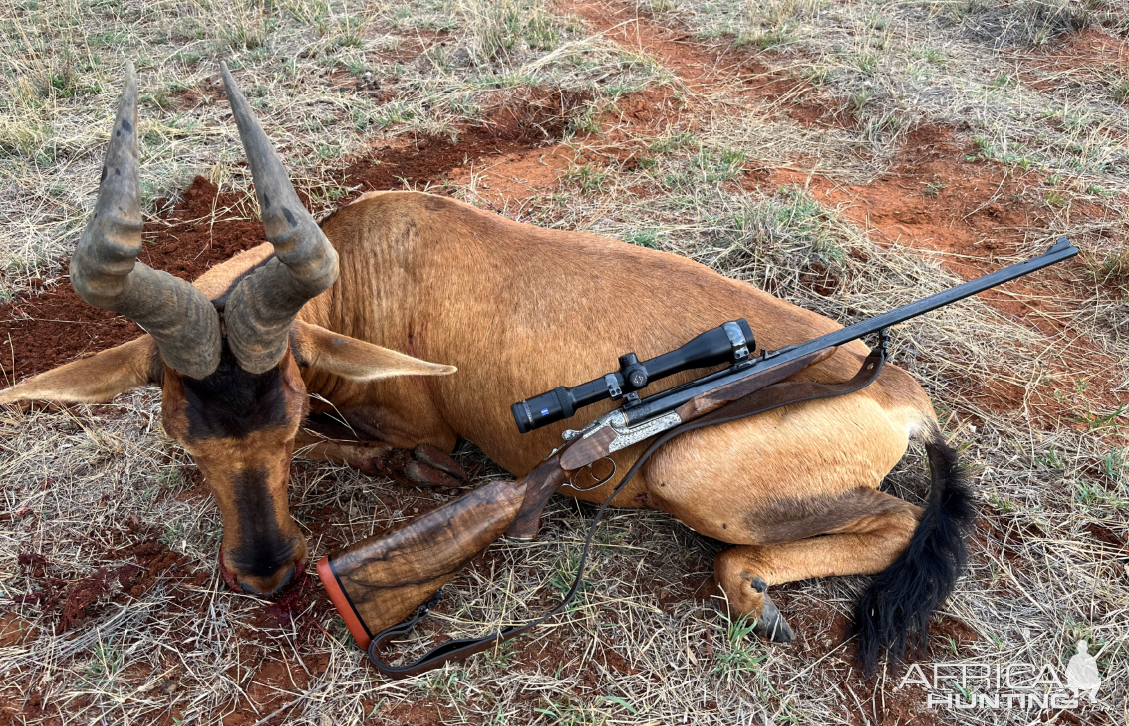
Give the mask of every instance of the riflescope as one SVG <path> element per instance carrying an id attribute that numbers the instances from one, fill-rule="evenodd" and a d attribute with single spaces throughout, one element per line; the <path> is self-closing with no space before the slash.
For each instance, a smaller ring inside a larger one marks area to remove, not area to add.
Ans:
<path id="1" fill-rule="evenodd" d="M 680 372 L 728 363 L 737 364 L 747 360 L 755 345 L 753 333 L 745 318 L 725 323 L 700 335 L 677 349 L 640 363 L 634 353 L 628 353 L 619 357 L 620 369 L 576 387 L 559 387 L 528 399 L 512 404 L 511 409 L 519 432 L 524 433 L 573 416 L 578 409 L 609 398 L 618 399 L 628 397 L 627 405 L 638 397 L 633 393 L 652 383 Z"/>

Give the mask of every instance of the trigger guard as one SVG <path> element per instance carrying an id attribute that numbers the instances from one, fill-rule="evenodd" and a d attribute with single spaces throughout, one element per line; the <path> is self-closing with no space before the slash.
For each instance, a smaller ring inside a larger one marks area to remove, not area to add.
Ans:
<path id="1" fill-rule="evenodd" d="M 566 483 L 569 487 L 578 492 L 584 492 L 591 491 L 600 487 L 609 482 L 615 475 L 617 471 L 617 466 L 614 460 L 610 457 L 604 457 L 596 462 L 589 463 L 575 472 Z M 605 460 L 610 462 L 612 466 L 612 470 L 606 477 L 597 480 L 592 468 L 594 463 Z M 596 483 L 592 485 L 584 487 L 579 487 L 574 483 L 575 475 L 587 470 Z"/>

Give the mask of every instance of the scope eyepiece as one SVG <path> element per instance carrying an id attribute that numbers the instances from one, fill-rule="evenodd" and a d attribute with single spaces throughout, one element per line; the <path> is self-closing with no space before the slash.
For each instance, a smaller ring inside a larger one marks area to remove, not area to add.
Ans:
<path id="1" fill-rule="evenodd" d="M 746 320 L 741 319 L 724 324 L 704 333 L 677 349 L 641 363 L 633 352 L 619 357 L 620 369 L 584 384 L 570 388 L 560 387 L 512 404 L 511 410 L 519 432 L 524 433 L 573 416 L 578 409 L 608 398 L 617 399 L 641 389 L 654 382 L 683 371 L 729 363 L 734 365 L 746 362 L 755 346 L 754 335 Z"/>

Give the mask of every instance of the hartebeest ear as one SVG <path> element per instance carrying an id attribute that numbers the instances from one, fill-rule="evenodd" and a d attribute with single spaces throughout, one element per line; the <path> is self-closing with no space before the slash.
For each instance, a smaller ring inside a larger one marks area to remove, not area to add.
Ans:
<path id="1" fill-rule="evenodd" d="M 335 333 L 321 327 L 295 320 L 290 329 L 290 348 L 296 362 L 302 368 L 311 368 L 358 381 L 369 381 L 384 378 L 415 375 L 440 376 L 454 374 L 457 369 L 453 366 L 430 363 L 399 352 Z"/>
<path id="2" fill-rule="evenodd" d="M 96 403 L 109 401 L 117 394 L 134 387 L 160 383 L 163 376 L 163 367 L 154 340 L 147 334 L 139 338 L 88 358 L 72 362 L 24 381 L 15 386 L 0 391 L 0 403 L 23 401 L 49 401 L 63 403 Z"/>

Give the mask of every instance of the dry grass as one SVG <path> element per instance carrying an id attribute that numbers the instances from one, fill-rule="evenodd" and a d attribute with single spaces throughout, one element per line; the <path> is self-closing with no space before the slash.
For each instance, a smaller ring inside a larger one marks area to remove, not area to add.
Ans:
<path id="1" fill-rule="evenodd" d="M 371 145 L 404 133 L 454 134 L 459 122 L 479 117 L 481 100 L 498 89 L 528 86 L 581 90 L 611 96 L 638 88 L 654 72 L 632 55 L 581 35 L 534 0 L 499 4 L 470 0 L 431 0 L 380 3 L 282 1 L 215 3 L 205 0 L 181 0 L 152 3 L 94 3 L 84 0 L 43 3 L 30 0 L 1 8 L 0 123 L 0 303 L 27 286 L 29 278 L 57 279 L 62 271 L 57 263 L 76 243 L 92 205 L 111 114 L 120 91 L 123 62 L 128 55 L 137 64 L 141 88 L 142 190 L 146 202 L 174 196 L 198 173 L 227 189 L 246 188 L 241 149 L 218 83 L 218 62 L 226 58 L 289 166 L 297 186 L 313 192 L 317 202 L 331 207 L 347 190 L 328 184 L 324 172 Z"/>
<path id="2" fill-rule="evenodd" d="M 576 159 L 557 181 L 506 207 L 510 215 L 547 226 L 591 230 L 687 256 L 846 323 L 954 284 L 960 256 L 882 243 L 799 184 L 777 189 L 739 184 L 752 168 L 788 166 L 803 157 L 837 183 L 868 182 L 888 169 L 906 132 L 923 122 L 954 127 L 991 165 L 1043 169 L 1062 195 L 1101 207 L 1110 223 L 1056 208 L 1046 228 L 1028 229 L 997 265 L 1035 254 L 1064 232 L 1085 248 L 1088 264 L 1058 272 L 1040 310 L 1020 317 L 980 299 L 966 301 L 893 330 L 896 357 L 930 392 L 951 440 L 962 448 L 983 508 L 970 572 L 943 613 L 954 638 L 936 640 L 932 661 L 1065 663 L 1078 637 L 1102 648 L 1103 702 L 1077 713 L 1084 723 L 1124 723 L 1129 679 L 1127 546 L 1102 541 L 1095 531 L 1129 543 L 1129 450 L 1124 433 L 1129 337 L 1125 278 L 1126 108 L 1106 85 L 1075 83 L 1018 55 L 1060 42 L 1056 32 L 1083 22 L 1123 32 L 1127 21 L 1106 5 L 1047 0 L 988 2 L 640 2 L 639 15 L 661 24 L 688 23 L 701 42 L 756 55 L 769 70 L 809 80 L 810 96 L 765 101 L 740 95 L 723 70 L 702 85 L 613 32 L 589 36 L 590 19 L 531 2 L 303 3 L 205 3 L 23 5 L 6 12 L 0 206 L 6 291 L 60 272 L 54 261 L 71 248 L 89 207 L 123 53 L 141 57 L 147 198 L 166 197 L 197 172 L 231 188 L 245 185 L 237 141 L 212 85 L 219 56 L 236 57 L 248 91 L 300 182 L 329 204 L 344 191 L 324 184 L 344 156 L 411 130 L 450 133 L 477 113 L 481 94 L 527 85 L 595 89 L 607 103 L 650 82 L 671 84 L 686 113 L 643 127 L 610 106 L 567 142 Z M 264 621 L 264 603 L 225 591 L 214 571 L 219 515 L 159 426 L 159 399 L 140 390 L 109 404 L 64 414 L 1 412 L 0 603 L 37 586 L 16 560 L 21 552 L 43 554 L 51 576 L 73 581 L 110 566 L 131 518 L 148 526 L 200 582 L 165 579 L 138 597 L 104 597 L 87 623 L 62 636 L 33 603 L 14 608 L 39 637 L 0 649 L 0 668 L 17 722 L 168 722 L 421 723 L 441 712 L 444 724 L 894 723 L 892 704 L 917 705 L 923 694 L 898 692 L 889 673 L 873 691 L 861 685 L 833 628 L 848 613 L 866 578 L 840 578 L 792 584 L 777 597 L 802 636 L 794 646 L 768 646 L 725 617 L 723 606 L 693 598 L 719 547 L 659 513 L 616 512 L 601 526 L 590 586 L 565 618 L 519 644 L 410 681 L 386 682 L 365 666 L 340 622 L 313 604 L 282 626 Z M 467 635 L 540 610 L 559 594 L 593 508 L 557 497 L 550 506 L 547 535 L 532 547 L 501 546 L 451 587 L 435 621 Z M 295 464 L 291 500 L 317 558 L 331 541 L 354 541 L 410 517 L 437 496 L 334 467 Z M 782 104 L 814 100 L 857 107 L 857 125 L 814 129 L 777 113 Z M 916 451 L 887 480 L 889 490 L 918 501 L 928 486 Z M 485 159 L 469 177 L 448 181 L 446 190 L 481 206 L 499 204 L 482 182 L 495 160 Z M 945 723 L 1028 723 L 1017 714 L 918 712 Z M 381 103 L 357 89 L 366 72 L 392 88 Z M 484 463 L 469 446 L 458 454 L 467 464 Z M 184 108 L 185 90 L 202 100 Z M 1010 297 L 1033 305 L 1039 294 Z"/>

